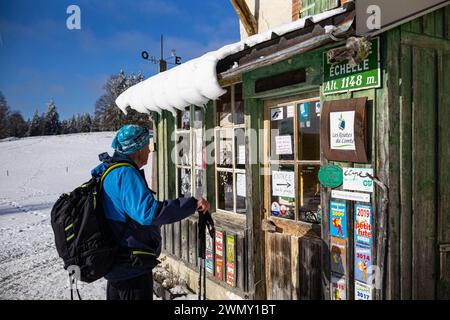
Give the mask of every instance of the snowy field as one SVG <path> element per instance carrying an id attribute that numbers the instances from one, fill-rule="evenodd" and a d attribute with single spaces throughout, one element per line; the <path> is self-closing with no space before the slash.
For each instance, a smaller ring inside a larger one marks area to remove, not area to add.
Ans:
<path id="1" fill-rule="evenodd" d="M 105 151 L 112 153 L 110 145 L 114 132 L 102 133 L 76 134 L 68 135 L 24 138 L 12 141 L 0 142 L 0 299 L 70 299 L 67 273 L 62 266 L 62 260 L 57 256 L 50 221 L 50 210 L 61 193 L 70 191 L 90 178 L 90 169 L 98 163 L 98 154 Z M 82 299 L 105 299 L 106 281 L 102 279 L 90 284 L 79 283 Z"/>

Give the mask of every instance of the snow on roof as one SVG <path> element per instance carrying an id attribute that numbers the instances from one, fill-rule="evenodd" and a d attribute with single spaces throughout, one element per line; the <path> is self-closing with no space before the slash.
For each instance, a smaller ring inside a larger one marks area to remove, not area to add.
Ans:
<path id="1" fill-rule="evenodd" d="M 347 11 L 344 6 L 336 9 L 303 18 L 287 24 L 281 25 L 265 32 L 247 38 L 239 42 L 227 45 L 215 51 L 209 52 L 200 57 L 188 61 L 180 65 L 151 77 L 127 89 L 116 100 L 117 106 L 125 113 L 128 106 L 139 112 L 146 113 L 153 111 L 161 112 L 162 109 L 170 111 L 175 115 L 177 110 L 181 110 L 190 105 L 202 106 L 210 100 L 215 100 L 226 92 L 220 85 L 217 78 L 216 66 L 219 61 L 229 56 L 271 39 L 273 34 L 280 36 L 290 32 L 304 28 L 305 24 L 308 19 L 316 23 Z M 333 28 L 326 28 L 327 33 Z"/>

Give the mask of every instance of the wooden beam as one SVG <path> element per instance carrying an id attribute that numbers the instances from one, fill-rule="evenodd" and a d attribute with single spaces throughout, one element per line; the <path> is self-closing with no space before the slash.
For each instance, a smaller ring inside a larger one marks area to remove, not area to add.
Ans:
<path id="1" fill-rule="evenodd" d="M 258 24 L 254 16 L 249 9 L 245 1 L 246 0 L 231 0 L 231 4 L 232 4 L 247 33 L 249 37 L 258 33 Z"/>

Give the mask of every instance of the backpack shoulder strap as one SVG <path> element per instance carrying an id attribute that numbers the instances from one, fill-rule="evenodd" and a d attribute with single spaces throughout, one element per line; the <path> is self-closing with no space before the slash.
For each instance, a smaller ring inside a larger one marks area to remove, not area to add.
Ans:
<path id="1" fill-rule="evenodd" d="M 100 182 L 100 186 L 99 190 L 101 190 L 102 189 L 104 180 L 109 173 L 113 170 L 120 167 L 127 166 L 131 167 L 135 169 L 137 169 L 131 163 L 123 162 L 119 162 L 121 163 L 116 163 L 109 166 L 107 170 L 102 174 Z"/>

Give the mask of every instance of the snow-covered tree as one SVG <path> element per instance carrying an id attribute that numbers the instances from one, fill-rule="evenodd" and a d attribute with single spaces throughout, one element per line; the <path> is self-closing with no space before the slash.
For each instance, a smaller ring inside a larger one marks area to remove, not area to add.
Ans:
<path id="1" fill-rule="evenodd" d="M 118 107 L 115 103 L 116 98 L 124 91 L 128 88 L 144 80 L 142 73 L 138 73 L 138 75 L 131 74 L 127 77 L 123 71 L 121 70 L 118 75 L 114 75 L 110 77 L 104 87 L 105 93 L 97 100 L 95 108 L 95 115 L 93 123 L 93 131 L 97 130 L 100 131 L 115 131 L 125 124 L 131 123 L 144 125 L 148 127 L 152 125 L 148 115 L 140 113 L 130 108 L 126 110 L 129 112 L 125 115 Z"/>
<path id="2" fill-rule="evenodd" d="M 44 120 L 44 135 L 56 135 L 60 133 L 61 129 L 61 127 L 59 119 L 59 114 L 58 114 L 56 106 L 53 100 L 48 104 L 47 112 L 45 113 Z"/>

